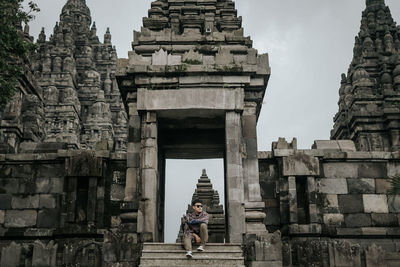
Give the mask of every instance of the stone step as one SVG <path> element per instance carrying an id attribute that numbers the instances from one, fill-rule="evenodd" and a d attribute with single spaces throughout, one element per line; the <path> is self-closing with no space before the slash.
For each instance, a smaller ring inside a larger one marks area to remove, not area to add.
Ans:
<path id="1" fill-rule="evenodd" d="M 186 266 L 202 266 L 213 267 L 228 266 L 233 267 L 244 266 L 244 262 L 243 258 L 233 259 L 228 258 L 214 259 L 195 259 L 197 258 L 187 259 L 185 256 L 184 258 L 167 260 L 162 258 L 157 258 L 145 259 L 141 258 L 141 262 L 140 267 L 161 266 L 165 267 Z"/>
<path id="2" fill-rule="evenodd" d="M 204 259 L 213 259 L 228 258 L 237 259 L 243 257 L 242 252 L 224 252 L 226 251 L 218 252 L 200 252 L 194 251 L 193 254 L 195 258 Z M 155 250 L 153 251 L 142 251 L 142 258 L 158 258 L 171 259 L 182 258 L 187 253 L 184 251 L 173 251 L 175 250 L 167 251 L 161 250 L 157 251 Z"/>
<path id="3" fill-rule="evenodd" d="M 184 251 L 184 250 L 181 244 L 175 243 L 144 243 L 143 246 L 143 251 L 149 251 L 154 250 L 161 251 L 159 250 L 172 251 Z M 224 244 L 214 243 L 210 243 L 206 245 L 206 251 L 209 252 L 242 252 L 242 248 L 240 244 Z M 194 252 L 197 248 L 197 246 L 194 246 L 193 248 Z"/>
<path id="4" fill-rule="evenodd" d="M 195 245 L 193 251 L 193 259 L 187 259 L 185 255 L 186 253 L 181 244 L 175 243 L 145 243 L 143 247 L 140 267 L 150 267 L 196 266 L 219 267 L 244 267 L 244 260 L 242 248 L 240 244 L 219 244 L 211 243 L 206 245 L 206 251 L 202 252 L 198 252 Z"/>
<path id="5" fill-rule="evenodd" d="M 207 267 L 245 267 L 245 265 L 224 265 L 212 266 L 208 265 Z M 165 267 L 165 265 L 141 265 L 138 267 Z M 173 266 L 168 266 L 171 267 L 178 266 L 180 265 L 175 265 Z M 187 264 L 185 265 L 181 265 L 184 266 L 188 266 Z M 191 266 L 197 266 L 195 265 L 188 265 Z M 201 266 L 200 264 L 199 266 Z"/>

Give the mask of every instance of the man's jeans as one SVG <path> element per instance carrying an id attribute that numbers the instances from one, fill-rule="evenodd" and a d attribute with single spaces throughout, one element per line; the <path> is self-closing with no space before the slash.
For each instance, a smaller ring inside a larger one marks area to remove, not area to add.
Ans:
<path id="1" fill-rule="evenodd" d="M 201 239 L 201 246 L 205 247 L 205 245 L 208 241 L 208 229 L 207 224 L 204 223 L 200 225 L 200 233 L 199 235 Z M 184 240 L 183 244 L 186 251 L 191 251 L 192 249 L 192 241 L 190 237 L 185 237 Z"/>

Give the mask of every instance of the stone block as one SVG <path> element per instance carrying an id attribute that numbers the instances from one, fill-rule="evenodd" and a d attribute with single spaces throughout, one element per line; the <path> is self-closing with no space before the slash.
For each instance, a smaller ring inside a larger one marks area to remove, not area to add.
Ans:
<path id="1" fill-rule="evenodd" d="M 361 230 L 362 230 L 362 234 L 366 236 L 386 236 L 387 232 L 387 228 L 383 227 L 362 227 Z"/>
<path id="2" fill-rule="evenodd" d="M 177 110 L 199 109 L 222 110 L 243 110 L 244 106 L 243 100 L 244 98 L 244 93 L 243 89 L 235 89 L 235 90 L 224 88 L 215 89 L 199 90 L 194 89 L 176 90 L 154 90 L 138 89 L 138 110 L 145 110 L 149 111 L 160 110 L 168 110 L 172 107 Z"/>
<path id="3" fill-rule="evenodd" d="M 339 209 L 341 213 L 346 213 L 344 214 L 351 213 L 360 213 L 364 212 L 363 197 L 362 195 L 339 195 L 338 197 Z"/>
<path id="4" fill-rule="evenodd" d="M 21 265 L 21 258 L 20 260 L 22 247 L 18 244 L 14 242 L 10 242 L 12 243 L 8 246 L 2 248 L 1 253 L 2 256 L 0 262 L 0 267 L 5 267 L 24 266 L 25 265 Z"/>
<path id="5" fill-rule="evenodd" d="M 298 152 L 292 156 L 284 157 L 283 160 L 283 176 L 318 176 L 320 172 L 319 163 L 318 158 L 306 155 L 306 154 Z"/>
<path id="6" fill-rule="evenodd" d="M 388 177 L 393 177 L 400 174 L 400 163 L 396 162 L 389 162 L 387 165 L 387 170 L 388 174 L 387 172 Z"/>
<path id="7" fill-rule="evenodd" d="M 37 172 L 37 177 L 44 178 L 63 178 L 65 175 L 65 168 L 64 164 L 41 164 L 38 169 Z"/>
<path id="8" fill-rule="evenodd" d="M 11 203 L 12 199 L 11 195 L 7 194 L 0 194 L 0 209 L 11 209 Z"/>
<path id="9" fill-rule="evenodd" d="M 369 194 L 367 195 L 363 195 L 364 212 L 368 213 L 389 213 L 388 203 L 386 195 L 375 195 Z"/>
<path id="10" fill-rule="evenodd" d="M 39 208 L 39 195 L 27 195 L 23 196 L 13 196 L 12 199 L 11 205 L 13 209 L 35 209 Z"/>
<path id="11" fill-rule="evenodd" d="M 315 140 L 313 145 L 312 148 L 315 149 L 328 149 L 339 150 L 340 148 L 337 140 Z"/>
<path id="12" fill-rule="evenodd" d="M 381 248 L 383 247 L 378 247 L 374 242 L 372 245 L 368 247 L 365 254 L 366 260 L 366 267 L 387 267 L 387 265 L 385 259 L 385 255 L 386 253 L 384 249 Z"/>
<path id="13" fill-rule="evenodd" d="M 46 244 L 38 240 L 36 240 L 34 244 L 32 260 L 32 267 L 54 266 L 56 266 L 57 251 L 58 245 L 57 243 L 56 245 L 52 239 L 48 244 Z"/>
<path id="14" fill-rule="evenodd" d="M 36 193 L 47 194 L 51 193 L 52 194 L 59 194 L 63 193 L 64 178 L 51 178 L 53 179 L 45 178 L 37 178 L 36 181 Z"/>
<path id="15" fill-rule="evenodd" d="M 323 222 L 328 225 L 341 225 L 344 221 L 344 215 L 342 214 L 323 214 Z"/>
<path id="16" fill-rule="evenodd" d="M 370 163 L 365 163 L 359 164 L 358 169 L 358 176 L 362 178 L 383 178 L 387 177 L 387 170 L 386 163 L 372 162 Z"/>
<path id="17" fill-rule="evenodd" d="M 125 196 L 125 187 L 122 185 L 116 184 L 112 184 L 111 187 L 110 197 L 112 201 L 123 201 Z"/>
<path id="18" fill-rule="evenodd" d="M 341 150 L 346 151 L 351 151 L 355 152 L 356 151 L 356 147 L 354 142 L 351 140 L 337 140 L 339 146 Z"/>
<path id="19" fill-rule="evenodd" d="M 0 224 L 4 224 L 5 215 L 5 211 L 4 210 L 0 210 Z"/>
<path id="20" fill-rule="evenodd" d="M 379 194 L 387 194 L 387 193 L 391 188 L 391 184 L 389 179 L 375 179 L 376 193 Z"/>
<path id="21" fill-rule="evenodd" d="M 349 178 L 351 179 L 347 179 L 349 193 L 352 194 L 374 194 L 375 192 L 375 180 L 373 179 L 355 179 Z"/>
<path id="22" fill-rule="evenodd" d="M 59 210 L 57 209 L 43 209 L 45 210 L 40 210 L 37 217 L 37 227 L 40 228 L 54 228 L 58 227 L 59 223 Z"/>
<path id="23" fill-rule="evenodd" d="M 335 210 L 339 208 L 338 195 L 334 194 L 327 194 L 326 196 L 325 194 L 325 199 L 324 206 L 329 210 Z"/>
<path id="24" fill-rule="evenodd" d="M 9 194 L 18 193 L 19 191 L 19 179 L 13 178 L 6 178 L 2 177 L 1 179 L 0 194 Z"/>
<path id="25" fill-rule="evenodd" d="M 34 210 L 7 210 L 5 216 L 5 226 L 11 228 L 17 228 L 32 227 L 36 225 L 37 217 L 37 212 Z"/>
<path id="26" fill-rule="evenodd" d="M 383 214 L 373 213 L 371 214 L 372 224 L 373 226 L 386 227 L 395 227 L 399 226 L 398 218 L 396 214 Z"/>
<path id="27" fill-rule="evenodd" d="M 264 221 L 266 225 L 279 225 L 280 223 L 280 209 L 278 208 L 267 208 L 266 215 L 267 213 L 267 215 Z"/>
<path id="28" fill-rule="evenodd" d="M 52 209 L 56 208 L 56 199 L 54 195 L 48 194 L 41 194 L 39 198 L 39 208 L 45 208 Z"/>
<path id="29" fill-rule="evenodd" d="M 162 49 L 160 50 L 155 52 L 152 56 L 152 65 L 167 65 L 168 61 L 168 52 Z"/>
<path id="30" fill-rule="evenodd" d="M 329 259 L 330 266 L 353 267 L 361 267 L 361 250 L 360 245 L 351 243 L 347 241 L 336 241 L 338 242 L 333 242 L 329 244 L 329 255 L 330 261 Z"/>
<path id="31" fill-rule="evenodd" d="M 344 214 L 346 227 L 350 228 L 361 227 L 369 227 L 372 225 L 371 214 L 359 213 L 357 214 Z"/>
<path id="32" fill-rule="evenodd" d="M 134 152 L 135 153 L 129 152 L 127 152 L 127 167 L 130 168 L 139 168 L 140 164 L 140 153 Z"/>
<path id="33" fill-rule="evenodd" d="M 348 194 L 347 182 L 346 179 L 340 179 L 322 178 L 324 179 L 320 179 L 320 184 L 318 189 L 318 185 L 317 187 L 317 191 L 319 189 L 319 192 L 327 194 Z"/>
<path id="34" fill-rule="evenodd" d="M 111 216 L 111 226 L 112 228 L 116 228 L 120 226 L 121 224 L 121 218 L 118 216 Z"/>
<path id="35" fill-rule="evenodd" d="M 395 196 L 391 195 L 389 196 L 388 197 L 388 201 L 389 211 L 392 213 L 400 213 L 400 197 L 399 195 Z"/>
<path id="36" fill-rule="evenodd" d="M 360 228 L 336 228 L 337 235 L 342 236 L 361 236 L 362 234 L 362 229 Z"/>
<path id="37" fill-rule="evenodd" d="M 323 164 L 323 168 L 324 176 L 328 178 L 358 178 L 358 165 L 354 163 L 333 162 L 328 162 L 330 163 L 325 163 Z"/>

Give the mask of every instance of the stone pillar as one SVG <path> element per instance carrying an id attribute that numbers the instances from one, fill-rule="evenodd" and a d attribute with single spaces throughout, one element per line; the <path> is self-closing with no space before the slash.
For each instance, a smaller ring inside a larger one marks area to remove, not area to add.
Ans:
<path id="1" fill-rule="evenodd" d="M 255 234 L 258 236 L 266 236 L 267 232 L 264 222 L 266 215 L 263 210 L 266 205 L 262 201 L 259 177 L 258 155 L 257 140 L 257 117 L 256 112 L 257 104 L 253 102 L 246 102 L 244 106 L 244 111 L 242 117 L 242 129 L 243 139 L 245 146 L 245 151 L 243 159 L 243 172 L 244 184 L 245 200 L 246 222 L 246 234 Z"/>
<path id="2" fill-rule="evenodd" d="M 309 206 L 309 215 L 310 223 L 318 223 L 317 201 L 316 187 L 315 182 L 315 178 L 313 177 L 307 177 L 307 190 Z"/>
<path id="3" fill-rule="evenodd" d="M 246 150 L 245 157 L 243 160 L 244 182 L 245 190 L 245 197 L 246 201 L 255 202 L 262 202 L 259 178 L 258 153 L 257 142 L 257 123 L 256 110 L 257 104 L 253 102 L 247 102 L 246 101 L 242 118 L 243 132 L 243 136 Z"/>
<path id="4" fill-rule="evenodd" d="M 155 112 L 147 112 L 142 120 L 141 165 L 141 201 L 140 206 L 143 217 L 143 233 L 146 237 L 144 241 L 158 241 L 158 233 L 157 202 L 158 198 L 157 194 L 158 190 L 158 136 L 157 117 Z"/>
<path id="5" fill-rule="evenodd" d="M 290 177 L 288 177 L 288 181 L 289 191 L 288 189 L 289 195 L 288 193 L 289 199 L 290 223 L 297 223 L 298 221 L 297 199 L 296 181 L 296 177 L 292 176 Z"/>
<path id="6" fill-rule="evenodd" d="M 137 183 L 140 164 L 141 138 L 141 120 L 137 110 L 137 103 L 129 103 L 129 132 L 127 152 L 127 171 L 126 175 L 125 196 L 124 202 L 131 202 L 137 200 Z"/>
<path id="7" fill-rule="evenodd" d="M 228 242 L 235 243 L 242 243 L 245 230 L 245 218 L 244 195 L 243 173 L 242 164 L 242 134 L 241 115 L 235 112 L 226 112 L 226 123 L 225 127 L 226 135 L 226 157 L 225 161 L 226 167 L 226 189 L 227 223 Z"/>

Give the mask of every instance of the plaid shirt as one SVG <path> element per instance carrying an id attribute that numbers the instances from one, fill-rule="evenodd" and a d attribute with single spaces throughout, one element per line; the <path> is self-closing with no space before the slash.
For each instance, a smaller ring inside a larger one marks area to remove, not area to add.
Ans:
<path id="1" fill-rule="evenodd" d="M 187 213 L 184 217 L 184 235 L 185 237 L 189 236 L 191 238 L 192 242 L 195 242 L 195 237 L 194 239 L 193 233 L 199 235 L 200 231 L 200 225 L 203 223 L 208 224 L 209 218 L 209 214 L 204 211 L 199 214 L 194 213 L 196 212 L 191 213 Z"/>

